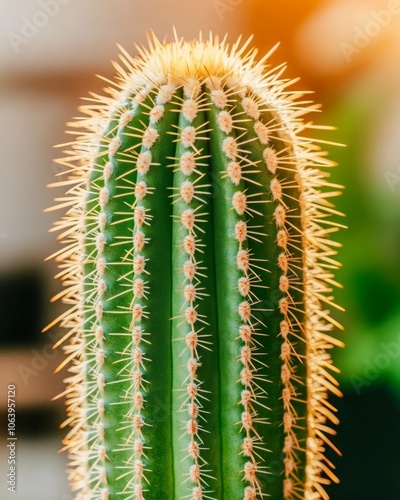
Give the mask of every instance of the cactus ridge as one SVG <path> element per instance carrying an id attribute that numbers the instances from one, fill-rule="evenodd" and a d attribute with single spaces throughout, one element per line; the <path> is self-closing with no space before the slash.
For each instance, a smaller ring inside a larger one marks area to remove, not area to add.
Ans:
<path id="1" fill-rule="evenodd" d="M 117 83 L 110 83 L 106 96 L 92 96 L 92 102 L 81 109 L 88 116 L 70 125 L 80 130 L 60 163 L 67 167 L 68 180 L 53 184 L 69 189 L 56 207 L 68 210 L 56 227 L 64 248 L 52 256 L 61 262 L 59 277 L 67 287 L 57 296 L 72 307 L 51 324 L 59 323 L 69 331 L 56 345 L 64 344 L 69 372 L 66 391 L 69 432 L 63 442 L 70 455 L 70 479 L 79 499 L 154 499 L 159 498 L 222 499 L 328 499 L 323 486 L 337 480 L 333 465 L 325 459 L 325 447 L 335 447 L 328 436 L 335 433 L 327 424 L 338 422 L 327 393 L 339 394 L 329 350 L 342 344 L 329 333 L 337 324 L 326 307 L 335 307 L 331 288 L 337 285 L 331 271 L 337 267 L 335 245 L 328 237 L 339 227 L 326 218 L 337 213 L 329 200 L 341 188 L 329 182 L 324 168 L 334 165 L 303 131 L 314 126 L 303 122 L 302 115 L 317 108 L 312 103 L 299 101 L 300 94 L 285 90 L 292 82 L 280 78 L 284 67 L 265 70 L 265 59 L 255 62 L 256 51 L 239 41 L 231 47 L 212 36 L 188 44 L 177 38 L 174 43 L 162 43 L 153 35 L 147 48 L 139 47 L 138 59 L 121 49 Z"/>

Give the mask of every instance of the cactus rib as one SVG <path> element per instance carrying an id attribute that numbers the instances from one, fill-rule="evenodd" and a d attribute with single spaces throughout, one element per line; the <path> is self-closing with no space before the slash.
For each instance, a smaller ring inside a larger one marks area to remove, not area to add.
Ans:
<path id="1" fill-rule="evenodd" d="M 339 188 L 328 181 L 324 168 L 333 165 L 315 143 L 302 135 L 307 126 L 300 117 L 316 107 L 309 102 L 298 102 L 299 94 L 285 89 L 292 82 L 281 79 L 282 67 L 265 71 L 265 58 L 256 63 L 255 52 L 239 41 L 231 47 L 211 36 L 188 43 L 176 38 L 174 43 L 163 43 L 153 36 L 135 59 L 121 48 L 121 63 L 115 63 L 120 81 L 81 109 L 88 117 L 72 125 L 84 131 L 60 162 L 68 167 L 67 194 L 58 207 L 69 209 L 57 226 L 64 248 L 53 256 L 61 263 L 60 277 L 67 287 L 59 296 L 72 307 L 56 321 L 69 330 L 62 340 L 70 364 L 66 390 L 69 433 L 63 442 L 70 455 L 70 480 L 79 500 L 170 499 L 328 499 L 323 486 L 338 479 L 324 456 L 326 445 L 335 448 L 327 436 L 335 432 L 326 424 L 338 422 L 327 394 L 339 394 L 329 350 L 342 344 L 329 333 L 337 326 L 326 307 L 335 307 L 332 296 L 335 244 L 328 239 L 337 226 L 325 218 L 336 212 L 329 200 Z"/>

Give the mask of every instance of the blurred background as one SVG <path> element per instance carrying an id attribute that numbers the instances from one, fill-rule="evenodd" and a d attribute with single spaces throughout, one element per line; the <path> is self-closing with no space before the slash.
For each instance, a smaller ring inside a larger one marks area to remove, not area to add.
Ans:
<path id="1" fill-rule="evenodd" d="M 65 477 L 66 455 L 57 453 L 64 431 L 57 429 L 63 418 L 63 400 L 51 401 L 62 389 L 64 373 L 52 375 L 63 355 L 50 349 L 60 332 L 55 327 L 45 335 L 39 332 L 61 309 L 48 301 L 60 288 L 54 281 L 55 265 L 43 259 L 58 249 L 54 234 L 47 231 L 60 214 L 42 212 L 58 193 L 44 186 L 53 181 L 60 168 L 52 160 L 62 153 L 52 147 L 69 139 L 64 133 L 66 121 L 77 114 L 79 99 L 90 91 L 100 92 L 104 84 L 95 74 L 111 77 L 115 73 L 109 61 L 118 57 L 117 42 L 135 54 L 135 43 L 143 43 L 150 28 L 161 38 L 171 39 L 174 24 L 179 34 L 188 38 L 210 30 L 233 41 L 241 34 L 253 37 L 261 56 L 280 40 L 281 44 L 270 60 L 273 65 L 288 61 L 287 77 L 302 76 L 295 88 L 314 91 L 313 100 L 323 105 L 323 112 L 311 118 L 318 123 L 332 125 L 338 130 L 315 134 L 319 139 L 347 144 L 346 148 L 326 146 L 330 156 L 340 166 L 332 171 L 332 180 L 346 186 L 343 196 L 335 201 L 338 209 L 348 214 L 343 222 L 349 227 L 336 236 L 343 246 L 338 257 L 344 265 L 336 276 L 345 288 L 335 291 L 336 301 L 346 309 L 346 313 L 334 314 L 346 329 L 337 333 L 347 347 L 333 354 L 339 367 L 343 398 L 335 400 L 341 421 L 335 443 L 343 451 L 343 458 L 333 457 L 342 483 L 328 487 L 331 500 L 380 500 L 400 498 L 399 468 L 400 430 L 400 27 L 400 2 L 396 0 L 207 0 L 168 1 L 118 0 L 22 0 L 15 2 L 0 0 L 0 135 L 2 158 L 0 166 L 0 385 L 0 498 L 26 500 L 73 500 Z M 7 470 L 4 436 L 6 428 L 6 395 L 8 383 L 17 385 L 18 494 L 6 492 L 5 477 Z"/>

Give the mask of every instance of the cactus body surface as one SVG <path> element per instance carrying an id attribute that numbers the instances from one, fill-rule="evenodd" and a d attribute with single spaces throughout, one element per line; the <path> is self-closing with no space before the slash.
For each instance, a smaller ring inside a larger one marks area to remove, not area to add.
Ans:
<path id="1" fill-rule="evenodd" d="M 301 134 L 306 127 L 301 115 L 316 108 L 285 88 L 292 82 L 281 79 L 282 68 L 265 69 L 265 59 L 255 62 L 255 52 L 238 43 L 231 47 L 213 37 L 192 42 L 161 43 L 154 36 L 135 59 L 122 50 L 117 82 L 82 108 L 87 117 L 76 122 L 79 137 L 60 162 L 68 167 L 67 191 L 59 206 L 69 209 L 56 227 L 65 246 L 55 256 L 61 263 L 60 277 L 67 286 L 59 296 L 72 307 L 58 319 L 69 331 L 62 339 L 70 372 L 67 381 L 68 432 L 64 444 L 70 455 L 70 478 L 78 500 L 244 499 L 327 499 L 323 486 L 337 479 L 324 455 L 337 419 L 327 393 L 339 394 L 328 349 L 341 344 L 329 332 L 336 324 L 327 309 L 331 306 L 335 249 L 328 235 L 337 228 L 328 218 L 335 211 L 328 199 L 337 193 L 337 186 L 328 183 L 325 168 L 333 165 L 315 143 Z"/>

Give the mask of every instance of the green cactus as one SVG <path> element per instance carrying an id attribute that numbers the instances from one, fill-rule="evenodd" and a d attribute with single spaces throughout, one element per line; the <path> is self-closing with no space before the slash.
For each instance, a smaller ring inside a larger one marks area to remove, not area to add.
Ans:
<path id="1" fill-rule="evenodd" d="M 338 422 L 327 393 L 339 394 L 328 349 L 341 344 L 328 333 L 336 324 L 325 308 L 331 306 L 335 247 L 328 237 L 338 227 L 327 219 L 335 211 L 328 199 L 338 192 L 320 168 L 333 166 L 316 144 L 301 133 L 312 125 L 303 123 L 301 116 L 316 107 L 285 88 L 293 82 L 281 79 L 282 68 L 265 70 L 265 59 L 255 62 L 255 51 L 237 43 L 231 47 L 211 36 L 205 41 L 162 43 L 154 37 L 135 59 L 122 50 L 116 83 L 111 82 L 106 96 L 93 95 L 92 102 L 82 108 L 87 117 L 74 123 L 80 135 L 60 162 L 68 167 L 68 180 L 55 185 L 69 186 L 58 207 L 69 208 L 56 227 L 65 246 L 54 256 L 61 262 L 59 276 L 67 287 L 58 295 L 72 307 L 57 320 L 69 330 L 62 340 L 69 369 L 66 392 L 68 417 L 64 425 L 71 427 L 64 444 L 70 455 L 70 478 L 77 499 L 109 500 L 218 499 L 327 499 L 323 486 L 337 479 L 324 455 L 334 431 L 326 424 Z"/>

